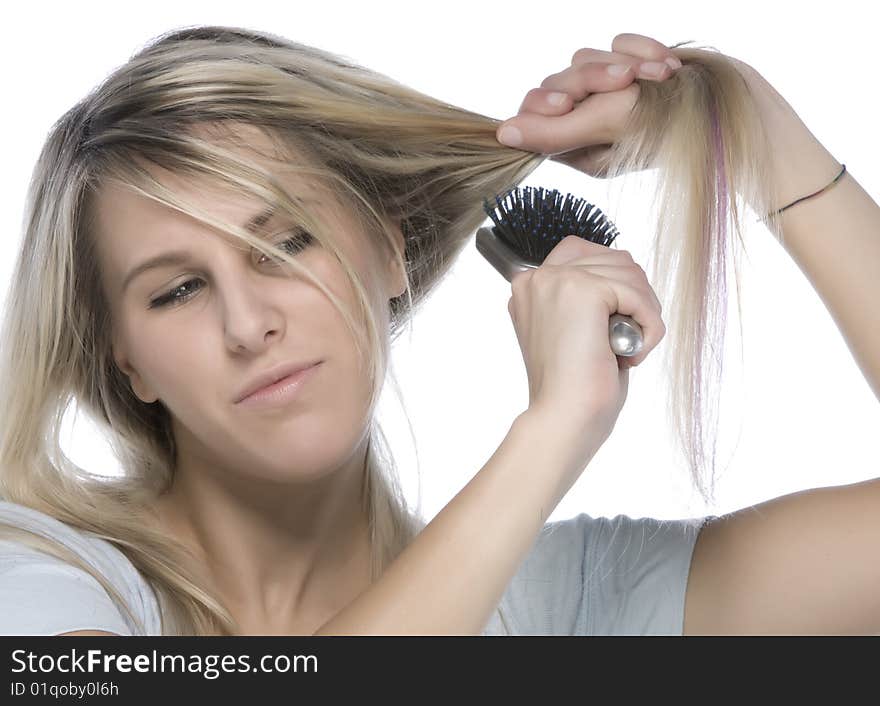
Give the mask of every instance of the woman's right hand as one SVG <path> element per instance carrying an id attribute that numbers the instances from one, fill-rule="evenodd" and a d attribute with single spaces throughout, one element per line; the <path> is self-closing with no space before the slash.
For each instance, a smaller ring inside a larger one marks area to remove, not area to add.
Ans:
<path id="1" fill-rule="evenodd" d="M 529 400 L 527 416 L 542 418 L 548 426 L 576 444 L 579 439 L 595 439 L 597 433 L 603 441 L 610 435 L 627 396 L 629 367 L 640 364 L 664 337 L 666 329 L 661 317 L 661 305 L 642 268 L 634 262 L 629 252 L 594 243 L 571 234 L 560 241 L 538 268 L 515 274 L 511 281 L 512 294 L 508 306 L 528 374 Z M 615 312 L 630 316 L 642 327 L 644 342 L 639 354 L 629 357 L 619 357 L 612 351 L 609 339 L 609 319 Z M 596 450 L 583 448 L 584 453 Z"/>

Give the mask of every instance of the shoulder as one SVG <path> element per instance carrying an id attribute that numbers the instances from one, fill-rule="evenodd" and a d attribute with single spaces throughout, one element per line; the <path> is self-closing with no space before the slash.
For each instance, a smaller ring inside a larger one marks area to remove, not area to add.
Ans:
<path id="1" fill-rule="evenodd" d="M 123 553 L 109 542 L 89 532 L 70 526 L 47 514 L 16 503 L 0 501 L 0 634 L 40 634 L 49 635 L 82 630 L 100 630 L 125 635 L 160 634 L 159 607 L 151 587 Z M 27 530 L 60 545 L 70 553 L 81 566 L 29 545 L 17 535 L 2 532 L 2 525 Z M 118 594 L 126 606 L 121 607 L 96 578 L 89 572 L 88 568 L 100 575 Z"/>
<path id="2" fill-rule="evenodd" d="M 684 600 L 692 552 L 701 528 L 708 518 L 665 520 L 619 515 L 609 518 L 582 513 L 570 518 L 545 524 L 526 558 L 506 590 L 499 607 L 489 626 L 490 631 L 550 635 L 632 634 L 680 634 L 683 630 Z M 501 631 L 500 620 L 507 620 L 509 630 Z"/>

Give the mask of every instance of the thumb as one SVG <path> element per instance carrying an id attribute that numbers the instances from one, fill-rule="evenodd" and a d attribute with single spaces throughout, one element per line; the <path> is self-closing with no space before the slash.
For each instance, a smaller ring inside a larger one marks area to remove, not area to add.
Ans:
<path id="1" fill-rule="evenodd" d="M 561 153 L 580 148 L 613 142 L 620 126 L 633 106 L 632 97 L 623 95 L 625 90 L 612 93 L 594 93 L 578 104 L 569 112 L 562 115 L 546 115 L 530 112 L 521 113 L 501 123 L 496 132 L 496 138 L 500 143 L 523 150 L 549 155 Z M 513 127 L 516 131 L 507 131 Z"/>

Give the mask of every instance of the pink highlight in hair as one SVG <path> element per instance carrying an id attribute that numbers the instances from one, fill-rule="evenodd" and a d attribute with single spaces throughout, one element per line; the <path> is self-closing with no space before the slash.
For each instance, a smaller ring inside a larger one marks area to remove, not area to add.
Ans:
<path id="1" fill-rule="evenodd" d="M 729 189 L 727 181 L 725 156 L 720 123 L 715 104 L 710 107 L 715 177 L 714 192 L 715 203 L 714 218 L 711 211 L 707 212 L 705 237 L 702 246 L 703 256 L 700 260 L 702 282 L 716 293 L 714 300 L 716 308 L 714 322 L 718 335 L 715 344 L 711 346 L 711 352 L 720 378 L 723 368 L 723 346 L 727 315 L 727 278 L 725 254 L 729 239 L 728 216 Z M 707 301 L 713 297 L 704 296 L 699 303 L 700 313 L 696 334 L 696 350 L 703 351 L 708 338 Z M 702 414 L 693 414 L 694 443 L 700 465 L 704 459 L 702 429 Z M 703 365 L 697 365 L 695 372 L 695 401 L 697 409 L 703 410 Z M 716 439 L 712 439 L 712 458 L 714 463 Z M 714 472 L 708 476 L 714 480 Z"/>

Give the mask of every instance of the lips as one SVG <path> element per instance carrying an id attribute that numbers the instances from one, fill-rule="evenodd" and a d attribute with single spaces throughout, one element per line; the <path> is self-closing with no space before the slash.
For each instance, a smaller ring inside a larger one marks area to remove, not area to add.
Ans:
<path id="1" fill-rule="evenodd" d="M 255 393 L 295 373 L 309 368 L 321 362 L 323 362 L 319 360 L 307 362 L 293 362 L 283 363 L 270 368 L 258 374 L 249 381 L 239 392 L 234 399 L 236 404 Z"/>

